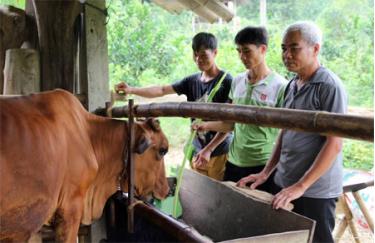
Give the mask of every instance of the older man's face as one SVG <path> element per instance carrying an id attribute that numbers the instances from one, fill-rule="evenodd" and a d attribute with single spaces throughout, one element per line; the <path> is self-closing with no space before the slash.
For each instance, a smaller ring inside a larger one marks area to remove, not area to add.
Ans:
<path id="1" fill-rule="evenodd" d="M 319 48 L 318 44 L 312 45 L 303 40 L 301 35 L 299 31 L 294 31 L 286 34 L 283 40 L 282 47 L 282 56 L 283 62 L 286 67 L 289 71 L 294 72 L 298 74 L 303 72 L 311 67 L 317 59 Z"/>

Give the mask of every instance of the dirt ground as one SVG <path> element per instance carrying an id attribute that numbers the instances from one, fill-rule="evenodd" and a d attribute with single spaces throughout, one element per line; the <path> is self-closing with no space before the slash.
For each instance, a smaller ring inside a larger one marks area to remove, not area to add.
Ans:
<path id="1" fill-rule="evenodd" d="M 374 241 L 374 237 L 370 230 L 362 228 L 359 224 L 356 224 L 356 228 L 359 236 L 359 241 L 362 243 L 373 243 Z M 338 242 L 343 243 L 350 243 L 355 242 L 355 240 L 350 231 L 349 227 L 348 227 L 345 232 L 340 241 Z M 339 220 L 336 220 L 336 226 L 338 226 L 338 224 Z"/>

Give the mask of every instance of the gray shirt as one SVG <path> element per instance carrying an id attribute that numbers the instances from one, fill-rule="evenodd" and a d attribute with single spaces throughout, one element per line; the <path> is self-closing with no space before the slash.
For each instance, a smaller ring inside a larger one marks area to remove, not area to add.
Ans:
<path id="1" fill-rule="evenodd" d="M 318 69 L 308 82 L 298 90 L 296 83 L 298 76 L 294 77 L 288 85 L 285 95 L 284 108 L 318 111 L 324 111 L 338 113 L 346 113 L 347 109 L 347 97 L 341 81 L 339 77 L 329 70 L 323 67 L 319 67 Z M 274 180 L 277 185 L 283 188 L 287 187 L 297 182 L 311 166 L 326 141 L 326 137 L 315 133 L 300 132 L 289 130 L 284 130 L 282 141 L 281 153 Z M 339 196 L 342 192 L 342 152 L 340 152 L 333 163 L 330 169 L 313 184 L 306 191 L 303 196 L 314 198 L 334 198 Z"/>

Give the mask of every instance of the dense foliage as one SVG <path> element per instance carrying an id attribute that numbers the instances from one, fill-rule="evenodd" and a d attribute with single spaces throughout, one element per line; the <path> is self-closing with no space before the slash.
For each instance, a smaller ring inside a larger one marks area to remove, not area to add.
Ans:
<path id="1" fill-rule="evenodd" d="M 121 1 L 112 1 L 110 5 L 110 21 L 108 27 L 108 33 L 112 83 L 123 79 L 135 85 L 151 83 L 168 83 L 197 70 L 191 58 L 191 37 L 199 31 L 210 31 L 218 37 L 220 44 L 218 62 L 223 68 L 231 71 L 234 75 L 244 70 L 234 49 L 233 38 L 237 31 L 247 25 L 259 25 L 259 1 L 250 1 L 246 4 L 238 6 L 236 19 L 227 24 L 192 24 L 193 14 L 189 12 L 184 12 L 179 15 L 173 15 L 149 2 L 136 0 L 123 0 Z M 324 32 L 324 43 L 321 56 L 322 63 L 337 73 L 342 79 L 350 95 L 350 106 L 373 107 L 373 2 L 369 0 L 352 1 L 348 0 L 289 0 L 287 1 L 267 1 L 267 27 L 270 37 L 270 43 L 267 60 L 269 65 L 278 72 L 286 76 L 290 76 L 282 65 L 280 47 L 282 32 L 287 25 L 298 20 L 311 20 L 317 22 Z"/>
<path id="2" fill-rule="evenodd" d="M 235 50 L 233 39 L 238 30 L 248 25 L 259 25 L 259 1 L 250 1 L 237 7 L 236 11 L 237 17 L 229 23 L 208 24 L 204 23 L 196 23 L 194 14 L 190 12 L 184 12 L 178 15 L 174 15 L 147 1 L 130 0 L 112 1 L 110 5 L 110 19 L 108 27 L 111 84 L 124 80 L 133 85 L 142 86 L 171 83 L 187 75 L 197 71 L 192 59 L 191 48 L 191 39 L 194 34 L 200 31 L 208 31 L 215 34 L 219 40 L 219 52 L 217 60 L 219 66 L 230 71 L 234 76 L 244 70 Z M 267 27 L 270 37 L 267 61 L 270 67 L 276 71 L 288 77 L 292 75 L 285 70 L 281 61 L 281 52 L 280 48 L 282 33 L 287 25 L 299 20 L 311 20 L 315 22 L 322 28 L 324 35 L 324 42 L 320 59 L 323 65 L 331 69 L 341 77 L 349 95 L 349 106 L 373 108 L 373 31 L 374 27 L 373 0 L 318 0 L 310 1 L 306 0 L 268 1 L 267 3 Z M 373 144 L 351 140 L 345 140 L 344 155 L 345 167 L 369 169 L 373 167 Z"/>

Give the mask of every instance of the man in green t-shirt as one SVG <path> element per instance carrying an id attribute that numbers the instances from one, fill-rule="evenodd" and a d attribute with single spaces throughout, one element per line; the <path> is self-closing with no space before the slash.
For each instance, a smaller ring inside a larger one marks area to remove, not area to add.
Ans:
<path id="1" fill-rule="evenodd" d="M 247 70 L 239 75 L 233 80 L 229 96 L 233 104 L 258 106 L 277 107 L 282 107 L 283 96 L 286 80 L 281 76 L 270 69 L 267 65 L 265 59 L 268 42 L 268 37 L 266 29 L 262 27 L 254 27 L 250 26 L 239 31 L 235 38 L 235 42 L 239 56 Z M 217 121 L 193 124 L 194 129 L 206 131 L 228 132 L 234 130 L 233 140 L 230 146 L 229 157 L 227 162 L 224 176 L 224 180 L 237 182 L 241 178 L 253 173 L 257 173 L 262 170 L 270 155 L 279 129 L 256 126 L 258 125 L 236 123 L 232 123 Z"/>

